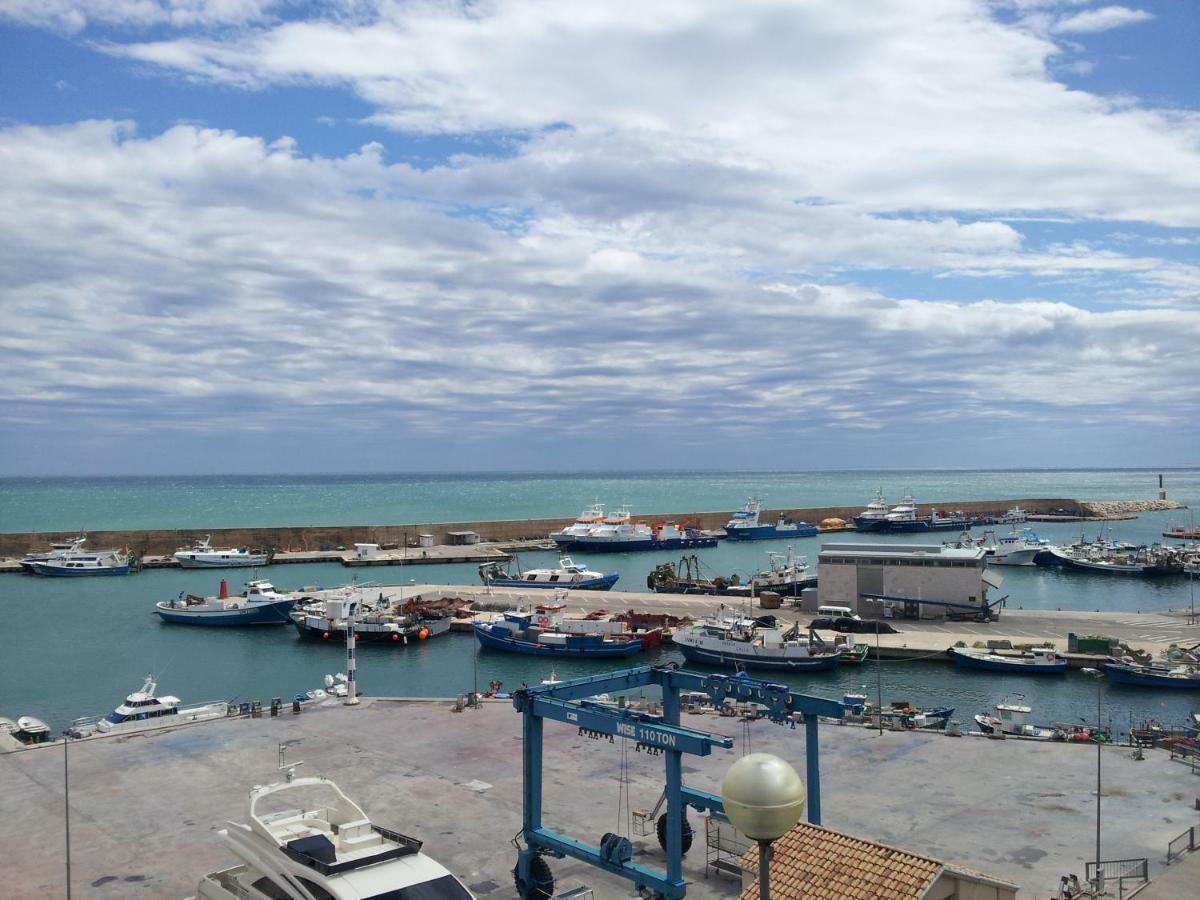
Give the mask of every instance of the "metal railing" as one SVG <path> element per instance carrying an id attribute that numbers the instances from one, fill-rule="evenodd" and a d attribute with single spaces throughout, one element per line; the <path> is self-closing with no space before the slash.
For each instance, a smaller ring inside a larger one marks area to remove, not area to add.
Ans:
<path id="1" fill-rule="evenodd" d="M 1197 830 L 1196 826 L 1192 826 L 1168 843 L 1167 856 L 1167 861 L 1170 862 L 1175 858 L 1182 855 L 1183 853 L 1196 850 L 1198 846 L 1197 841 Z"/>
<path id="2" fill-rule="evenodd" d="M 1097 880 L 1097 863 L 1087 861 L 1085 871 L 1087 882 L 1107 890 L 1111 897 L 1111 885 L 1116 884 L 1118 898 L 1125 898 L 1127 886 L 1132 887 L 1131 894 L 1148 882 L 1148 858 L 1132 858 L 1119 860 L 1103 860 L 1099 862 L 1099 880 Z"/>

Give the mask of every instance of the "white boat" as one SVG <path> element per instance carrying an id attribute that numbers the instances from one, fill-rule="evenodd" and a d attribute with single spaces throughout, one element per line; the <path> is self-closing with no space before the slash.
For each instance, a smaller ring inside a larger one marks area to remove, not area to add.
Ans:
<path id="1" fill-rule="evenodd" d="M 1040 538 L 1031 529 L 1026 528 L 1019 532 L 1014 527 L 1010 533 L 997 539 L 992 554 L 987 558 L 988 565 L 1034 566 L 1037 555 L 1047 549 L 1048 542 Z"/>
<path id="2" fill-rule="evenodd" d="M 1018 506 L 1014 506 L 1001 516 L 995 519 L 995 524 L 1017 524 L 1026 522 L 1028 517 L 1027 512 Z"/>
<path id="3" fill-rule="evenodd" d="M 485 585 L 507 587 L 589 590 L 605 591 L 610 589 L 620 577 L 618 573 L 607 574 L 586 569 L 583 565 L 577 564 L 568 556 L 561 555 L 558 568 L 520 570 L 519 560 L 514 558 L 515 571 L 510 570 L 502 561 L 494 561 L 482 564 L 479 568 L 480 578 Z"/>
<path id="4" fill-rule="evenodd" d="M 27 746 L 45 742 L 50 740 L 50 726 L 38 718 L 31 716 L 20 716 L 16 721 L 16 731 L 11 733 L 14 738 Z"/>
<path id="5" fill-rule="evenodd" d="M 863 512 L 853 518 L 857 531 L 872 531 L 877 530 L 886 518 L 889 510 L 888 505 L 880 488 L 872 499 L 867 505 Z"/>
<path id="6" fill-rule="evenodd" d="M 790 537 L 797 538 L 814 536 L 819 532 L 815 526 L 802 522 L 793 522 L 781 513 L 775 523 L 761 523 L 762 504 L 759 498 L 751 497 L 741 510 L 736 511 L 725 526 L 726 538 L 731 541 L 773 539 Z"/>
<path id="7" fill-rule="evenodd" d="M 269 555 L 266 551 L 251 550 L 244 548 L 213 548 L 210 543 L 211 535 L 207 535 L 202 540 L 198 540 L 191 547 L 178 549 L 173 556 L 182 568 L 217 568 L 250 567 L 268 565 Z"/>
<path id="8" fill-rule="evenodd" d="M 590 508 L 571 526 L 549 535 L 562 551 L 580 549 L 598 552 L 626 552 L 630 551 L 712 547 L 717 545 L 717 539 L 690 524 L 633 522 L 628 507 L 623 507 L 597 521 L 587 521 L 592 513 L 602 508 L 597 504 Z"/>
<path id="9" fill-rule="evenodd" d="M 113 549 L 95 550 L 86 550 L 82 547 L 84 540 L 78 540 L 67 550 L 55 551 L 47 559 L 39 561 L 30 561 L 28 566 L 35 574 L 53 576 L 81 576 L 124 575 L 131 571 L 130 556 L 127 552 Z"/>
<path id="10" fill-rule="evenodd" d="M 82 535 L 61 542 L 52 542 L 49 550 L 37 551 L 32 551 L 28 553 L 21 559 L 20 564 L 23 569 L 28 572 L 34 572 L 33 563 L 46 562 L 57 556 L 74 551 L 82 551 L 86 538 Z"/>
<path id="11" fill-rule="evenodd" d="M 569 544 L 577 538 L 588 535 L 597 526 L 605 521 L 604 505 L 595 502 L 584 509 L 572 524 L 559 531 L 550 534 L 550 538 L 561 544 Z"/>
<path id="12" fill-rule="evenodd" d="M 246 583 L 246 588 L 240 595 L 232 597 L 225 596 L 225 580 L 221 579 L 222 593 L 216 597 L 198 597 L 182 593 L 176 600 L 157 602 L 155 611 L 165 622 L 211 626 L 240 626 L 289 623 L 292 609 L 298 598 L 293 594 L 277 592 L 272 583 L 264 580 L 253 580 Z"/>
<path id="13" fill-rule="evenodd" d="M 1002 702 L 995 705 L 991 712 L 975 715 L 974 719 L 983 734 L 1004 734 L 1044 740 L 1062 739 L 1061 733 L 1056 729 L 1030 724 L 1026 721 L 1031 713 L 1031 708 L 1025 705 Z"/>
<path id="14" fill-rule="evenodd" d="M 84 717 L 73 721 L 69 734 L 73 737 L 79 738 L 102 734 L 121 734 L 221 718 L 228 716 L 229 704 L 223 701 L 212 701 L 181 708 L 179 698 L 172 696 L 155 696 L 157 686 L 152 675 L 146 675 L 143 687 L 128 695 L 116 709 L 103 717 Z"/>
<path id="15" fill-rule="evenodd" d="M 217 832 L 239 860 L 238 865 L 203 876 L 194 900 L 361 900 L 365 898 L 411 898 L 415 900 L 472 900 L 473 895 L 449 870 L 424 853 L 419 840 L 373 824 L 361 807 L 351 801 L 332 781 L 324 778 L 298 778 L 253 789 L 250 793 L 249 824 L 232 824 Z"/>

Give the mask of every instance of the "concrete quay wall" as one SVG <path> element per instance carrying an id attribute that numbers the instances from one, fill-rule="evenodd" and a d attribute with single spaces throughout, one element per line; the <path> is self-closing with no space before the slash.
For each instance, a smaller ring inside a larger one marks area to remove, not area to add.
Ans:
<path id="1" fill-rule="evenodd" d="M 247 547 L 317 551 L 324 545 L 350 548 L 357 542 L 416 546 L 419 534 L 433 534 L 436 544 L 449 544 L 448 532 L 476 531 L 485 542 L 543 538 L 573 522 L 574 516 L 555 518 L 396 524 L 390 525 L 311 525 L 198 529 L 100 530 L 87 532 L 89 546 L 128 548 L 138 555 L 166 555 L 211 533 L 213 547 Z M 919 504 L 922 512 L 932 508 L 982 514 L 999 514 L 1016 504 L 1031 513 L 1078 512 L 1082 504 L 1078 500 L 1059 498 L 1014 498 L 982 501 L 939 501 Z M 0 532 L 0 557 L 20 557 L 31 550 L 45 547 L 51 542 L 75 537 L 75 532 Z M 639 514 L 636 519 L 652 523 L 657 521 L 694 522 L 704 529 L 721 529 L 733 513 L 725 510 Z M 764 510 L 764 518 L 772 518 L 781 512 L 793 519 L 816 524 L 827 518 L 849 519 L 863 511 L 862 503 L 851 506 Z"/>

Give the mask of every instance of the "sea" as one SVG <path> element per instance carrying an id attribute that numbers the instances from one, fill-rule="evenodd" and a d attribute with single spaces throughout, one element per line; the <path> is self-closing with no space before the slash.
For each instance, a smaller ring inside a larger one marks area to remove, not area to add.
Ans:
<path id="1" fill-rule="evenodd" d="M 1056 497 L 1092 500 L 1155 498 L 1161 473 L 1169 496 L 1191 509 L 1146 513 L 1128 521 L 1033 525 L 1040 535 L 1058 544 L 1103 532 L 1118 540 L 1153 543 L 1170 526 L 1192 523 L 1200 501 L 1200 468 L 1185 469 L 736 472 L 538 473 L 62 478 L 0 479 L 0 532 L 341 524 L 385 524 L 572 516 L 594 501 L 648 513 L 733 510 L 753 494 L 770 507 L 863 506 L 879 488 L 892 503 L 910 491 L 921 504 L 950 500 Z M 77 717 L 107 713 L 152 673 L 162 694 L 178 695 L 185 704 L 217 699 L 241 701 L 283 699 L 322 685 L 324 675 L 344 669 L 343 649 L 301 641 L 290 626 L 249 629 L 207 629 L 165 625 L 152 613 L 155 603 L 181 594 L 214 594 L 223 576 L 235 591 L 254 574 L 245 570 L 193 571 L 151 569 L 125 577 L 65 579 L 20 575 L 0 575 L 0 603 L 7 624 L 0 634 L 0 716 L 34 715 L 61 731 Z M 1000 701 L 1022 699 L 1038 722 L 1095 721 L 1098 690 L 1106 723 L 1119 733 L 1148 718 L 1176 724 L 1200 709 L 1200 694 L 1100 684 L 1077 673 L 1054 679 L 960 671 L 947 661 L 889 661 L 783 678 L 797 691 L 836 699 L 850 691 L 923 706 L 952 706 L 963 723 Z M 606 670 L 612 662 L 551 661 L 480 650 L 469 633 L 404 646 L 359 647 L 358 678 L 364 694 L 451 697 L 501 681 L 506 689 Z M 1137 616 L 1169 609 L 1186 609 L 1194 602 L 1195 580 L 1124 578 L 1050 569 L 1005 567 L 1003 589 L 1009 608 L 1104 610 Z M 276 565 L 257 571 L 280 588 L 333 587 L 367 577 L 393 584 L 477 584 L 475 565 L 437 565 L 352 571 L 336 564 Z M 856 540 L 852 533 L 790 541 L 728 543 L 698 552 L 706 573 L 745 576 L 767 565 L 767 553 L 793 550 L 814 562 L 822 542 Z M 588 568 L 621 574 L 618 587 L 640 590 L 655 564 L 678 560 L 679 553 L 580 554 Z M 683 661 L 678 651 L 665 647 L 635 660 L 638 664 Z M 555 553 L 533 552 L 520 556 L 526 568 L 555 564 Z M 929 537 L 896 535 L 888 540 L 919 543 Z"/>

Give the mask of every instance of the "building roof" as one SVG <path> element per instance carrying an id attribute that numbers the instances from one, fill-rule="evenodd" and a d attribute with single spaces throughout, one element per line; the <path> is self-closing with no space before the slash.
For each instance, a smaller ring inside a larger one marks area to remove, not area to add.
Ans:
<path id="1" fill-rule="evenodd" d="M 983 558 L 987 553 L 983 548 L 946 546 L 941 544 L 882 544 L 841 542 L 823 544 L 819 552 L 819 556 L 857 556 L 867 558 L 930 558 L 975 560 Z"/>
<path id="2" fill-rule="evenodd" d="M 945 865 L 939 861 L 806 823 L 799 823 L 772 845 L 774 855 L 770 864 L 770 886 L 772 898 L 782 900 L 918 900 L 943 870 Z M 755 874 L 754 882 L 741 894 L 741 900 L 757 900 L 759 891 L 757 875 L 758 851 L 754 848 L 742 857 L 742 866 Z"/>

